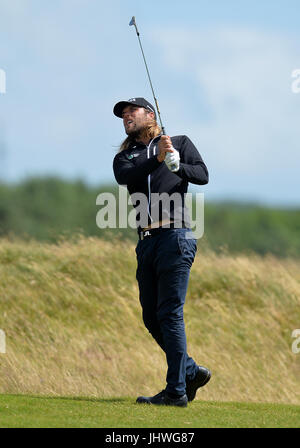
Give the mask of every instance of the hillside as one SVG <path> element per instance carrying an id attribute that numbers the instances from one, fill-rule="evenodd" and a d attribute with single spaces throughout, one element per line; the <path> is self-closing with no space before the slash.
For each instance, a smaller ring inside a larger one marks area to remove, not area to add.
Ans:
<path id="1" fill-rule="evenodd" d="M 0 354 L 0 393 L 90 396 L 104 398 L 156 393 L 165 386 L 166 359 L 143 326 L 135 276 L 136 260 L 132 242 L 118 240 L 106 241 L 95 238 L 85 238 L 79 235 L 71 240 L 62 240 L 55 245 L 33 241 L 0 239 L 0 327 L 6 334 L 6 354 Z M 274 402 L 300 404 L 300 355 L 292 352 L 292 331 L 300 326 L 300 262 L 292 259 L 279 260 L 272 256 L 216 254 L 202 249 L 199 241 L 197 258 L 193 267 L 185 311 L 189 353 L 200 363 L 209 367 L 213 374 L 211 382 L 197 395 L 198 399 L 221 401 Z"/>

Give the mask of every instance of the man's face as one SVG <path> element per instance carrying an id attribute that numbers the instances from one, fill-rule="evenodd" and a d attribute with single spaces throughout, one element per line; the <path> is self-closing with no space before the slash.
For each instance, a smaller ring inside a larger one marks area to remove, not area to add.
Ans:
<path id="1" fill-rule="evenodd" d="M 138 107 L 133 105 L 129 105 L 124 108 L 122 112 L 123 123 L 125 130 L 126 134 L 134 136 L 138 135 L 142 129 L 144 129 L 148 123 L 154 119 L 154 113 L 146 111 L 146 109 L 142 107 Z"/>

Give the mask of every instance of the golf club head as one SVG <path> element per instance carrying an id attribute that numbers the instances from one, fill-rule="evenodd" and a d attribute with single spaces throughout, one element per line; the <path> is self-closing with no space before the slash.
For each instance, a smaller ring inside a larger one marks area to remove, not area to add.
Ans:
<path id="1" fill-rule="evenodd" d="M 136 26 L 135 17 L 136 16 L 133 16 L 129 24 L 129 26 Z"/>

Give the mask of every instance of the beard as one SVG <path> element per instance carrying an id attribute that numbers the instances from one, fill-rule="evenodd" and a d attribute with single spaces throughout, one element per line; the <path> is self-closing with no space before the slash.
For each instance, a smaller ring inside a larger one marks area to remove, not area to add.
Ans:
<path id="1" fill-rule="evenodd" d="M 145 128 L 146 130 L 147 128 L 148 127 L 136 126 L 133 129 L 129 129 L 125 130 L 126 134 L 131 138 L 137 140 L 143 136 L 145 132 Z"/>
<path id="2" fill-rule="evenodd" d="M 139 137 L 140 137 L 142 130 L 140 129 L 141 130 L 137 130 L 133 129 L 135 130 L 126 130 L 126 134 L 130 137 L 134 139 L 138 138 Z"/>
<path id="3" fill-rule="evenodd" d="M 134 121 L 134 125 L 132 126 L 125 127 L 125 132 L 130 140 L 138 142 L 140 141 L 149 140 L 155 135 L 159 134 L 160 129 L 158 128 L 157 130 L 157 124 L 155 120 L 151 119 L 145 119 L 147 120 L 141 119 L 142 120 L 137 119 L 135 120 Z M 147 116 L 147 113 L 145 113 L 145 116 Z"/>

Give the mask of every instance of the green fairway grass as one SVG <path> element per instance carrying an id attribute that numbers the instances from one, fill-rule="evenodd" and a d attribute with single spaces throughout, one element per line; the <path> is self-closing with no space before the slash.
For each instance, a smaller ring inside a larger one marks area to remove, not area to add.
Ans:
<path id="1" fill-rule="evenodd" d="M 265 428 L 294 428 L 300 426 L 300 406 L 296 405 L 277 404 L 199 401 L 194 401 L 186 408 L 179 408 L 142 405 L 136 404 L 134 398 L 113 398 L 109 399 L 58 397 L 44 397 L 20 395 L 0 395 L 0 428 L 7 428 Z"/>

